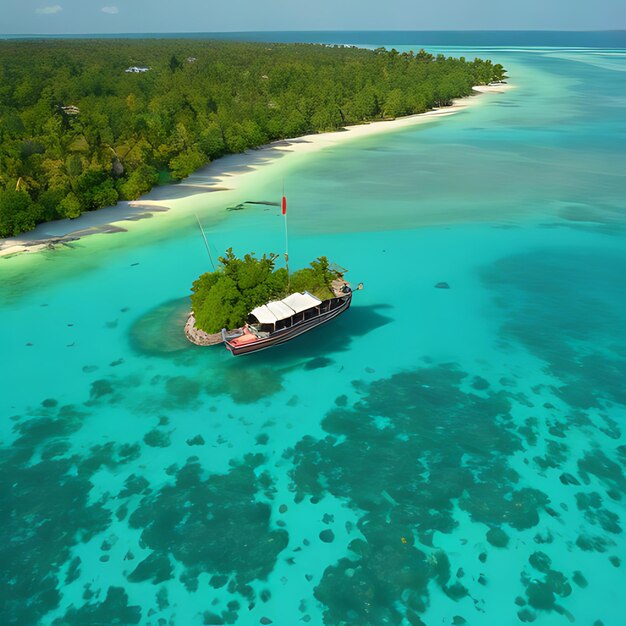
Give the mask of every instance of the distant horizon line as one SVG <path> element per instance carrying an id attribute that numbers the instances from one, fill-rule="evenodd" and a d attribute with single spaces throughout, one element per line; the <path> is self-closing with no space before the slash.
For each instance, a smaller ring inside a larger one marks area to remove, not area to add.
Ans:
<path id="1" fill-rule="evenodd" d="M 291 29 L 271 30 L 267 29 L 247 30 L 185 31 L 147 31 L 143 32 L 135 31 L 80 32 L 56 33 L 0 33 L 0 37 L 54 37 L 77 36 L 112 35 L 162 35 L 183 34 L 187 35 L 220 34 L 276 33 L 385 33 L 389 32 L 406 33 L 505 33 L 509 32 L 524 33 L 626 33 L 626 27 L 613 29 L 591 29 L 587 30 L 571 29 L 527 29 L 500 28 L 494 29 L 381 29 L 314 29 L 310 30 L 300 29 Z"/>

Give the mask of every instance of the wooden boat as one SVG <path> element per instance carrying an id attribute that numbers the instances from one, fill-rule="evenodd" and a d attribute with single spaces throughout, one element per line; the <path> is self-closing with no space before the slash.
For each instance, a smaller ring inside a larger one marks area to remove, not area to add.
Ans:
<path id="1" fill-rule="evenodd" d="M 247 324 L 242 328 L 229 331 L 222 329 L 222 338 L 227 349 L 235 356 L 251 353 L 281 344 L 332 320 L 347 310 L 351 304 L 353 292 L 349 284 L 342 280 L 333 284 L 335 297 L 322 301 L 307 292 L 291 294 L 282 300 L 271 302 L 256 308 L 250 313 Z"/>
<path id="2" fill-rule="evenodd" d="M 185 334 L 191 342 L 201 346 L 214 345 L 223 342 L 228 350 L 235 356 L 252 353 L 284 343 L 337 317 L 349 308 L 352 300 L 353 290 L 343 278 L 345 270 L 335 265 L 332 269 L 336 277 L 332 282 L 331 288 L 334 296 L 323 301 L 307 291 L 292 293 L 281 300 L 273 301 L 257 307 L 251 311 L 243 327 L 232 330 L 222 329 L 221 333 L 209 334 L 196 327 L 194 313 L 190 314 L 185 327 Z M 284 191 L 280 205 L 284 219 L 285 237 L 285 266 L 289 277 L 289 266 L 287 216 L 287 203 Z M 215 269 L 209 245 L 200 221 L 196 216 L 213 269 Z M 261 204 L 273 205 L 276 203 L 262 202 Z M 356 289 L 363 289 L 361 282 Z"/>

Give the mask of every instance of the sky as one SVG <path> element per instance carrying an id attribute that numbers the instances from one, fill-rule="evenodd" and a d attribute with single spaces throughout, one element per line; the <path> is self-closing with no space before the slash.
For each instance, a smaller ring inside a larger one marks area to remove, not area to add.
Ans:
<path id="1" fill-rule="evenodd" d="M 603 30 L 626 29 L 626 0 L 484 0 L 339 0 L 230 0 L 219 2 L 215 0 L 0 0 L 0 34 L 43 34 L 193 32 L 313 30 Z"/>

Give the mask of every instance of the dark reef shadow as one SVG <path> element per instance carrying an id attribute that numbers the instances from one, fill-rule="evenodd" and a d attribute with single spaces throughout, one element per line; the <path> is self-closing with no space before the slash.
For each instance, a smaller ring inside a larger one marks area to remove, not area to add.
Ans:
<path id="1" fill-rule="evenodd" d="M 140 354 L 152 356 L 169 357 L 188 350 L 194 347 L 187 340 L 184 334 L 184 325 L 187 319 L 190 308 L 189 297 L 168 300 L 160 304 L 135 319 L 129 331 L 128 339 L 133 350 Z"/>

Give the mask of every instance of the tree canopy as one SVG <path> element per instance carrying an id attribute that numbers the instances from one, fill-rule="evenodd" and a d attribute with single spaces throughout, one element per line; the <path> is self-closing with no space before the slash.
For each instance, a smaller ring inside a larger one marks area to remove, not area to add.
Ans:
<path id="1" fill-rule="evenodd" d="M 276 269 L 275 264 L 279 255 L 271 253 L 258 258 L 253 253 L 247 254 L 240 260 L 229 248 L 224 256 L 219 258 L 220 268 L 216 271 L 203 274 L 193 283 L 191 301 L 197 327 L 209 333 L 219 332 L 223 328 L 231 329 L 242 326 L 253 309 L 270 301 L 285 298 L 289 293 L 308 291 L 322 300 L 333 297 L 332 282 L 338 275 L 330 266 L 327 257 L 320 257 L 312 262 L 309 268 L 304 268 L 295 272 L 289 277 L 285 268 Z"/>
<path id="2" fill-rule="evenodd" d="M 430 54 L 422 50 L 416 53 L 306 44 L 275 44 L 214 41 L 121 39 L 117 40 L 0 41 L 0 236 L 10 236 L 33 228 L 37 223 L 65 217 L 74 218 L 83 212 L 114 204 L 120 199 L 135 199 L 161 180 L 180 180 L 211 160 L 282 138 L 337 129 L 346 124 L 415 113 L 450 104 L 453 98 L 469 95 L 473 85 L 504 79 L 503 66 L 479 59 L 471 61 Z M 150 68 L 142 73 L 125 72 L 131 65 Z"/>

